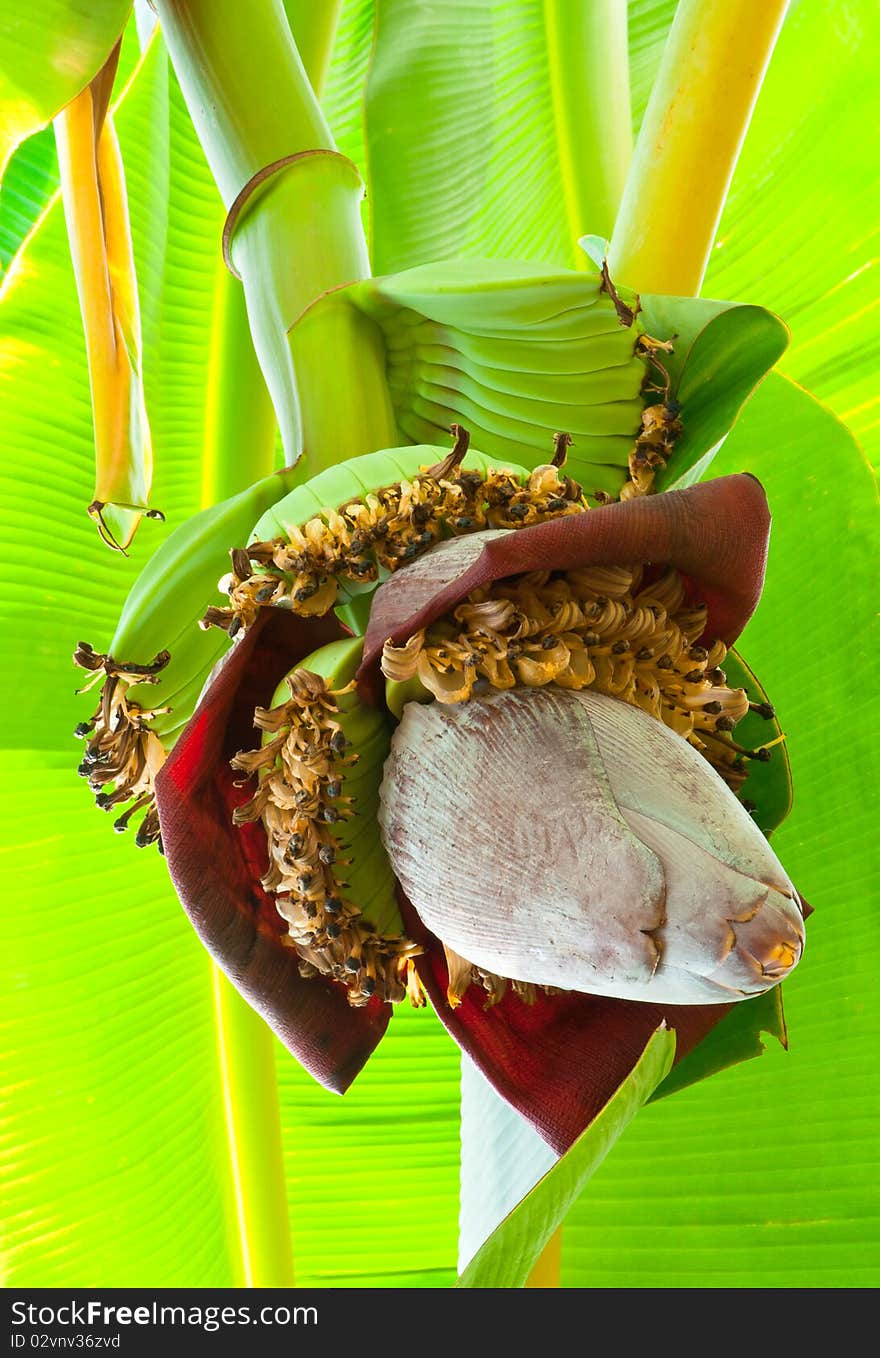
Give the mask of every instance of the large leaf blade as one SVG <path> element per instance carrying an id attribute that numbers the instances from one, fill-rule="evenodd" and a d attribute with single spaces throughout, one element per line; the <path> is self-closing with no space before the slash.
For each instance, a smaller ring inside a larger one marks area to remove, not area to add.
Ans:
<path id="1" fill-rule="evenodd" d="M 775 518 L 763 602 L 743 637 L 741 647 L 774 696 L 791 753 L 795 788 L 794 812 L 774 836 L 774 847 L 814 909 L 804 961 L 785 986 L 790 1052 L 771 1046 L 763 1056 L 647 1108 L 570 1215 L 564 1237 L 563 1282 L 594 1287 L 826 1287 L 876 1285 L 879 1263 L 876 1248 L 877 1197 L 865 1189 L 877 1167 L 873 1128 L 880 1101 L 873 1057 L 880 1028 L 880 1007 L 872 973 L 880 932 L 869 894 L 874 871 L 871 809 L 862 794 L 880 775 L 875 742 L 852 737 L 853 729 L 874 729 L 870 708 L 876 662 L 873 589 L 863 565 L 878 554 L 876 485 L 848 431 L 808 395 L 778 375 L 771 375 L 747 407 L 716 462 L 718 471 L 748 468 L 763 479 Z M 802 475 L 802 466 L 820 458 L 838 468 L 834 479 Z M 858 664 L 834 662 L 839 637 L 851 638 Z"/>
<path id="2" fill-rule="evenodd" d="M 4 1084 L 17 1086 L 3 1155 L 13 1204 L 7 1239 L 7 1276 L 20 1286 L 79 1285 L 86 1276 L 99 1285 L 187 1285 L 195 1266 L 207 1286 L 235 1282 L 225 1131 L 208 961 L 181 915 L 161 861 L 114 837 L 73 772 L 78 752 L 71 733 L 89 700 L 75 698 L 71 651 L 80 636 L 107 643 L 139 560 L 107 555 L 78 506 L 88 501 L 93 457 L 87 369 L 60 201 L 50 203 L 7 278 L 0 318 L 0 381 L 4 410 L 1 557 L 12 584 L 2 606 L 10 643 L 3 684 L 7 709 L 18 715 L 5 729 L 3 759 L 8 776 L 2 844 L 18 888 L 7 897 L 10 994 L 3 1027 L 14 1059 Z M 128 164 L 133 241 L 145 297 L 145 338 L 161 459 L 157 483 L 171 526 L 199 505 L 201 476 L 190 455 L 199 446 L 218 234 L 218 204 L 191 128 L 169 108 L 167 61 L 156 44 L 118 111 L 117 126 Z M 167 209 L 168 182 L 184 195 L 179 209 Z M 151 524 L 154 541 L 168 530 Z"/>
<path id="3" fill-rule="evenodd" d="M 92 79 L 104 63 L 121 32 L 131 6 L 131 0 L 101 0 L 86 7 L 74 0 L 43 0 L 38 4 L 25 7 L 7 0 L 0 9 L 0 178 L 12 151 L 25 138 L 47 124 L 69 100 L 78 94 Z"/>
<path id="4" fill-rule="evenodd" d="M 572 231 L 568 227 L 556 144 L 553 103 L 543 5 L 532 0 L 512 5 L 463 0 L 441 5 L 396 2 L 380 6 L 365 108 L 371 191 L 373 200 L 372 253 L 377 273 L 463 255 L 530 259 L 574 266 L 578 263 Z"/>
<path id="5" fill-rule="evenodd" d="M 11 158 L 0 188 L 0 277 L 45 208 L 58 186 L 59 180 L 54 134 L 51 128 L 47 128 L 25 141 Z"/>
<path id="6" fill-rule="evenodd" d="M 221 1172 L 225 1148 L 207 962 L 174 901 L 160 860 L 139 861 L 132 875 L 130 843 L 107 843 L 107 825 L 95 817 L 84 789 L 70 779 L 70 762 L 59 740 L 57 754 L 27 748 L 2 757 L 6 775 L 2 806 L 8 895 L 20 905 L 5 923 L 4 988 L 9 998 L 3 1020 L 8 1125 L 2 1155 L 7 1204 L 3 1243 L 7 1286 L 80 1287 L 86 1278 L 102 1286 L 182 1286 L 193 1282 L 193 1268 L 206 1285 L 229 1286 L 235 1281 L 225 1243 L 228 1204 Z"/>

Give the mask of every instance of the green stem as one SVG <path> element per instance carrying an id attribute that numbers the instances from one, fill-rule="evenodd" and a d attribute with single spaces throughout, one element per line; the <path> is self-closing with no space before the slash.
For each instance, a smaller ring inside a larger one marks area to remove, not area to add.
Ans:
<path id="1" fill-rule="evenodd" d="M 229 208 L 242 188 L 262 167 L 297 151 L 316 147 L 333 148 L 333 140 L 292 37 L 280 0 L 176 0 L 155 0 L 165 39 L 191 115 L 225 206 Z"/>
<path id="2" fill-rule="evenodd" d="M 218 262 L 215 282 L 202 466 L 202 506 L 207 507 L 233 495 L 255 481 L 270 474 L 274 466 L 275 414 L 256 356 L 250 335 L 244 295 L 240 283 L 230 274 L 221 258 Z"/>
<path id="3" fill-rule="evenodd" d="M 769 60 L 785 15 L 788 0 L 680 0 L 637 143 L 609 252 L 609 269 L 614 280 L 646 292 L 698 295 L 729 186 Z"/>
<path id="4" fill-rule="evenodd" d="M 291 33 L 317 99 L 321 99 L 332 54 L 333 41 L 342 5 L 342 0 L 282 0 Z"/>
<path id="5" fill-rule="evenodd" d="M 338 153 L 294 43 L 280 0 L 156 0 L 170 54 L 195 126 L 229 212 L 225 237 L 227 259 L 243 281 L 254 344 L 274 402 L 288 462 L 298 461 L 306 437 L 311 470 L 397 440 L 380 345 L 362 345 L 363 320 L 354 310 L 346 321 L 344 308 L 332 329 L 338 348 L 328 349 L 324 326 L 310 325 L 288 342 L 288 332 L 323 294 L 369 275 L 369 262 L 360 216 L 363 185 L 356 167 Z M 336 393 L 333 426 L 326 430 L 322 417 L 329 404 L 323 392 L 331 383 Z M 318 61 L 317 27 L 309 28 L 311 59 Z M 354 418 L 366 411 L 366 425 Z"/>
<path id="6" fill-rule="evenodd" d="M 631 113 L 629 83 L 626 0 L 591 0 L 586 5 L 567 0 L 543 0 L 557 147 L 570 233 L 575 240 L 587 232 L 609 237 L 612 231 L 632 151 Z M 589 267 L 585 255 L 577 252 L 585 267 Z"/>
<path id="7" fill-rule="evenodd" d="M 295 1282 L 283 1160 L 273 1038 L 265 1023 L 245 1002 L 216 966 L 211 966 L 219 1067 L 230 1163 L 230 1176 L 238 1241 L 236 1284 L 249 1287 L 290 1287 Z M 206 507 L 239 491 L 271 471 L 274 462 L 275 414 L 251 342 L 242 288 L 220 260 L 216 279 L 204 429 L 202 504 Z"/>
<path id="8" fill-rule="evenodd" d="M 214 1003 L 219 1061 L 239 1245 L 238 1285 L 252 1288 L 293 1287 L 294 1271 L 279 1114 L 276 1071 L 272 1034 L 260 1016 L 246 1003 L 216 966 L 212 966 Z"/>

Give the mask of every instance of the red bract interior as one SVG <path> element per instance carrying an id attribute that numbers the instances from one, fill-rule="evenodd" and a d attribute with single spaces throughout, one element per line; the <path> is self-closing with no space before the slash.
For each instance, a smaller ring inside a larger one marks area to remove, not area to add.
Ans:
<path id="1" fill-rule="evenodd" d="M 269 705 L 276 688 L 288 671 L 314 649 L 345 634 L 334 617 L 305 621 L 288 612 L 266 610 L 220 665 L 205 696 L 160 773 L 156 784 L 163 845 L 176 891 L 204 944 L 235 986 L 272 1027 L 282 1042 L 321 1083 L 341 1093 L 347 1088 L 385 1032 L 391 1009 L 377 1001 L 357 1010 L 349 1006 L 343 986 L 301 978 L 296 953 L 281 942 L 284 929 L 273 899 L 259 883 L 269 864 L 262 824 L 232 825 L 232 810 L 252 796 L 252 788 L 230 769 L 229 761 L 238 750 L 252 748 L 260 742 L 253 725 L 254 707 Z"/>

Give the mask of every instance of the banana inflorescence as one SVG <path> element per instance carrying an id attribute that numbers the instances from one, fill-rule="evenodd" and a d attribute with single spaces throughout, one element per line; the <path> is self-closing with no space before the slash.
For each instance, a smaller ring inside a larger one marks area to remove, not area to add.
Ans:
<path id="1" fill-rule="evenodd" d="M 374 995 L 383 1000 L 400 1001 L 408 991 L 417 1004 L 421 997 L 411 960 L 419 950 L 405 935 L 395 896 L 395 878 L 375 830 L 379 787 L 391 737 L 382 713 L 357 701 L 353 679 L 362 656 L 363 641 L 355 639 L 326 645 L 303 662 L 280 686 L 270 709 L 257 708 L 254 722 L 263 733 L 262 748 L 237 754 L 232 767 L 260 777 L 255 795 L 234 813 L 236 824 L 261 819 L 267 835 L 269 866 L 261 884 L 275 895 L 278 912 L 287 924 L 285 942 L 296 949 L 303 975 L 326 974 L 345 984 L 352 1005 L 366 1004 Z"/>
<path id="2" fill-rule="evenodd" d="M 708 622 L 705 605 L 688 603 L 679 573 L 621 565 L 519 575 L 471 593 L 448 614 L 382 654 L 388 712 L 400 720 L 409 701 L 462 704 L 496 690 L 545 688 L 595 691 L 641 708 L 694 747 L 737 793 L 746 779 L 746 759 L 765 760 L 781 736 L 751 751 L 737 744 L 730 733 L 747 714 L 773 721 L 772 709 L 726 681 L 724 643 L 700 644 Z M 303 975 L 326 974 L 346 985 L 351 1004 L 421 997 L 411 960 L 419 950 L 405 934 L 394 896 L 394 875 L 375 831 L 379 787 L 391 737 L 385 714 L 359 704 L 352 690 L 362 644 L 355 641 L 327 646 L 292 671 L 270 709 L 256 709 L 255 725 L 265 733 L 261 749 L 238 754 L 232 767 L 260 778 L 256 792 L 236 813 L 236 822 L 260 820 L 266 830 L 269 865 L 262 882 L 287 925 L 285 941 L 297 951 Z M 441 450 L 424 446 L 369 455 L 325 472 L 266 511 L 248 548 L 234 552 L 228 609 L 211 609 L 206 620 L 236 633 L 251 626 L 263 607 L 282 607 L 311 618 L 351 606 L 352 599 L 436 547 L 439 560 L 471 559 L 488 538 L 551 518 L 589 512 L 580 487 L 563 472 L 568 436 L 557 435 L 553 461 L 533 470 L 493 467 L 479 453 L 466 455 L 467 435 L 456 427 L 456 447 L 443 460 L 424 465 Z M 550 981 L 500 973 L 447 947 L 450 1003 L 457 1004 L 470 981 L 479 981 L 493 1005 L 510 989 L 528 1004 Z M 332 511 L 318 506 L 356 482 L 367 488 Z"/>
<path id="3" fill-rule="evenodd" d="M 267 835 L 269 867 L 262 880 L 287 924 L 286 941 L 297 950 L 303 975 L 328 974 L 346 985 L 352 1005 L 371 999 L 423 1001 L 411 959 L 420 949 L 406 937 L 395 897 L 395 879 L 375 829 L 379 786 L 391 736 L 383 714 L 360 703 L 352 692 L 362 641 L 326 646 L 289 674 L 270 709 L 257 708 L 254 724 L 265 733 L 261 749 L 237 754 L 232 766 L 260 780 L 254 796 L 235 813 L 237 823 L 261 819 Z M 204 621 L 237 634 L 253 623 L 262 607 L 285 607 L 307 617 L 323 616 L 335 606 L 344 613 L 357 598 L 442 539 L 480 532 L 486 525 L 507 529 L 587 511 L 581 487 L 561 471 L 569 437 L 557 436 L 553 461 L 531 472 L 509 465 L 497 470 L 482 454 L 468 453 L 468 434 L 454 425 L 455 446 L 449 454 L 434 446 L 388 450 L 354 459 L 323 472 L 269 509 L 254 529 L 255 542 L 232 553 L 233 573 L 227 582 L 231 607 L 210 609 Z"/>

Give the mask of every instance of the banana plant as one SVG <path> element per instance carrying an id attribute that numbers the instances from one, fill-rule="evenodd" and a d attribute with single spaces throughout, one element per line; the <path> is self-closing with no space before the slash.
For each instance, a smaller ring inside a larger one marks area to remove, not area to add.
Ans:
<path id="1" fill-rule="evenodd" d="M 14 484 L 13 555 L 22 548 L 39 485 L 58 509 L 55 543 L 64 553 L 65 606 L 43 560 L 23 576 L 13 633 L 25 657 L 39 625 L 45 685 L 53 691 L 36 760 L 8 753 L 45 815 L 46 781 L 76 834 L 53 838 L 30 869 L 26 827 L 11 843 L 20 864 L 21 1058 L 63 1097 L 82 1139 L 50 1162 L 40 1094 L 23 1111 L 13 1151 L 20 1236 L 11 1241 L 10 1274 L 20 1282 L 444 1285 L 456 1280 L 458 1052 L 440 1022 L 507 1100 L 472 1084 L 462 1122 L 462 1286 L 714 1285 L 731 1217 L 716 1205 L 750 1112 L 736 1285 L 764 1285 L 762 1249 L 793 1241 L 805 1215 L 776 1169 L 773 1211 L 742 1218 L 750 1185 L 811 1108 L 831 1039 L 823 984 L 833 960 L 849 959 L 835 1014 L 860 994 L 840 885 L 856 890 L 862 858 L 836 858 L 828 800 L 848 808 L 871 741 L 841 770 L 825 743 L 855 687 L 853 669 L 828 675 L 821 606 L 834 589 L 835 633 L 868 625 L 860 590 L 839 597 L 821 546 L 848 524 L 839 547 L 856 571 L 873 532 L 871 481 L 852 437 L 818 403 L 772 368 L 789 338 L 776 310 L 794 325 L 793 372 L 865 414 L 857 362 L 843 379 L 833 361 L 857 333 L 842 323 L 824 329 L 812 297 L 837 282 L 867 206 L 860 178 L 849 211 L 834 217 L 835 265 L 812 259 L 818 283 L 796 306 L 766 271 L 748 223 L 776 232 L 787 202 L 781 186 L 759 193 L 761 160 L 793 70 L 817 41 L 818 19 L 783 5 L 254 5 L 159 0 L 160 32 L 139 12 L 123 36 L 115 111 L 143 331 L 115 399 L 135 375 L 157 454 L 152 500 L 166 515 L 141 524 L 131 557 L 103 557 L 76 515 L 93 442 L 77 302 L 46 142 L 23 140 L 6 183 L 31 183 L 37 203 L 0 216 L 12 258 L 0 311 Z M 573 928 L 508 871 L 545 817 L 562 839 L 542 841 L 565 891 L 595 875 L 601 888 Z M 11 92 L 16 140 L 90 93 L 117 42 L 121 17 L 112 9 L 77 48 L 86 64 L 55 108 Z M 363 1239 L 351 1203 L 375 1203 L 374 1148 L 389 1168 L 381 1202 L 417 1203 L 416 1251 Z M 853 1264 L 818 1186 L 809 1199 L 816 1286 Z M 107 838 L 69 779 L 69 726 L 83 739 L 79 772 L 120 831 Z M 478 1201 L 466 1169 L 519 1146 L 494 1201 Z M 144 1207 L 134 1258 L 123 1268 L 107 1214 Z M 553 813 L 511 771 L 544 764 L 560 773 Z M 549 1162 L 520 1136 L 522 1113 L 562 1159 L 490 1235 Z M 85 713 L 68 690 L 67 653 L 101 686 Z M 83 912 L 71 929 L 48 931 L 43 893 Z M 786 109 L 791 174 L 813 113 Z M 793 1052 L 759 1054 L 763 1033 L 786 1041 L 778 981 L 784 977 Z M 143 485 L 143 420 L 117 484 Z M 780 44 L 717 232 L 736 161 L 777 36 Z M 647 1227 L 677 1247 L 638 1263 L 637 1241 Z M 620 876 L 622 932 L 607 932 L 607 883 Z M 27 1183 L 46 1175 L 45 1215 L 25 1212 Z M 44 56 L 33 34 L 23 82 L 38 90 Z M 676 1249 L 696 1227 L 702 1234 L 698 1275 Z M 858 1208 L 843 1170 L 835 1179 L 841 1221 Z M 840 33 L 850 88 L 866 57 Z M 46 430 L 68 450 L 64 481 L 54 475 Z M 168 890 L 160 847 L 207 958 Z M 859 1082 L 834 1065 L 833 1097 L 841 1104 Z M 815 570 L 803 572 L 801 535 L 816 531 Z M 694 912 L 709 873 L 715 913 Z M 628 72 L 640 131 L 632 161 Z M 775 1262 L 771 1286 L 804 1270 Z M 187 1202 L 188 1231 L 163 1228 Z"/>

